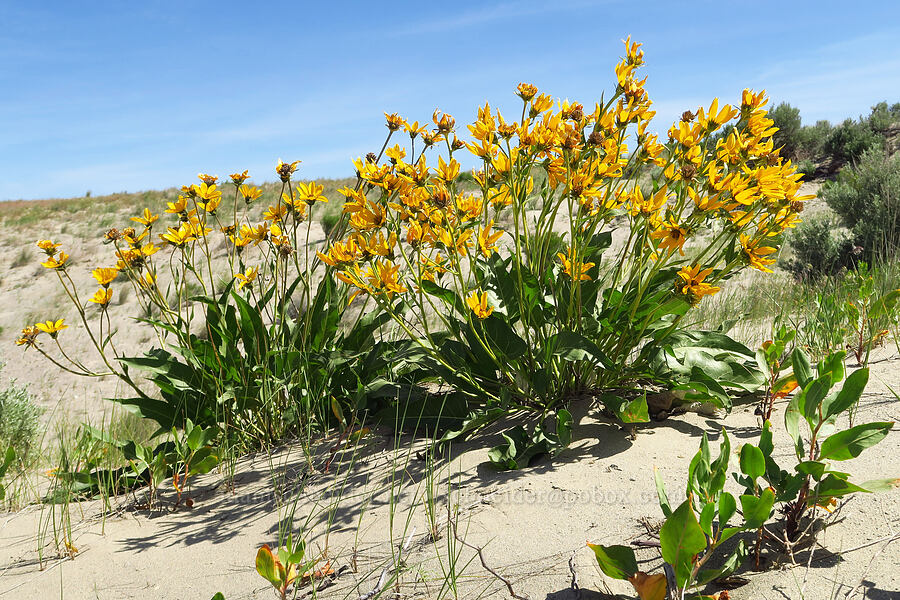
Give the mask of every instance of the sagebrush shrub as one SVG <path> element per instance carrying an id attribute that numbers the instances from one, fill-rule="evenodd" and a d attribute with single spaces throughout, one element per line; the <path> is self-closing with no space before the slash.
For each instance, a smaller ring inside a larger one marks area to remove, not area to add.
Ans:
<path id="1" fill-rule="evenodd" d="M 35 404 L 34 399 L 26 388 L 12 382 L 0 390 L 0 453 L 10 446 L 15 449 L 17 456 L 24 461 L 34 447 L 40 426 L 40 416 L 43 411 Z"/>
<path id="2" fill-rule="evenodd" d="M 781 155 L 786 158 L 796 160 L 800 144 L 801 118 L 799 109 L 783 102 L 769 111 L 768 116 L 778 129 L 772 136 L 774 146 L 782 148 Z"/>
<path id="3" fill-rule="evenodd" d="M 867 123 L 847 118 L 844 122 L 834 128 L 826 139 L 823 148 L 832 157 L 843 162 L 851 162 L 859 160 L 865 152 L 883 143 L 883 137 L 870 129 Z"/>
<path id="4" fill-rule="evenodd" d="M 861 156 L 859 163 L 843 170 L 837 180 L 825 186 L 821 193 L 826 202 L 840 217 L 844 226 L 850 230 L 854 244 L 860 247 L 862 258 L 871 263 L 882 262 L 897 256 L 900 245 L 900 153 L 888 157 L 879 145 Z"/>
<path id="5" fill-rule="evenodd" d="M 843 268 L 849 267 L 855 259 L 854 246 L 850 232 L 832 215 L 817 215 L 807 219 L 798 226 L 789 240 L 794 254 L 792 258 L 782 262 L 782 266 L 799 279 L 814 279 L 822 276 L 835 274 Z"/>

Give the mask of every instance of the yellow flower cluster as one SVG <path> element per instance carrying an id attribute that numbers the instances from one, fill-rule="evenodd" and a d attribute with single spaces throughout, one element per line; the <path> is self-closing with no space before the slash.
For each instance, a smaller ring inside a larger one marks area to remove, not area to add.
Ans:
<path id="1" fill-rule="evenodd" d="M 740 246 L 741 265 L 715 265 L 725 253 L 722 247 L 704 257 L 707 264 L 684 267 L 678 274 L 676 290 L 693 302 L 719 289 L 703 279 L 718 278 L 728 270 L 743 265 L 766 271 L 778 244 L 772 239 L 797 224 L 805 197 L 799 196 L 800 175 L 777 155 L 770 137 L 775 130 L 765 111 L 766 94 L 743 91 L 741 107 L 721 106 L 718 99 L 694 112 L 688 110 L 668 131 L 669 142 L 664 146 L 648 127 L 655 113 L 637 71 L 644 63 L 641 45 L 627 39 L 625 56 L 615 67 L 617 88 L 612 99 L 588 112 L 581 103 L 554 100 L 530 84 L 521 83 L 516 90 L 524 104 L 520 120 L 511 121 L 487 104 L 477 110 L 477 119 L 467 127 L 472 141 L 460 141 L 455 134 L 455 119 L 436 110 L 432 118 L 434 130 L 385 112 L 389 137 L 402 130 L 410 136 L 410 148 L 385 144 L 384 163 L 374 154 L 354 162 L 360 185 L 340 190 L 347 199 L 343 209 L 348 217 L 347 235 L 334 241 L 318 258 L 337 270 L 337 277 L 360 292 L 389 297 L 407 288 L 406 277 L 417 286 L 448 271 L 462 282 L 464 259 L 473 260 L 472 248 L 488 259 L 505 231 L 494 227 L 505 207 L 522 206 L 534 191 L 534 173 L 539 169 L 545 177 L 542 201 L 570 205 L 571 234 L 567 251 L 558 253 L 560 271 L 574 280 L 589 280 L 592 263 L 583 261 L 585 235 L 622 214 L 629 217 L 635 252 L 659 261 L 685 256 L 685 246 L 695 233 L 717 220 L 728 230 L 727 244 Z M 464 149 L 482 162 L 472 175 L 481 193 L 460 190 L 460 164 L 453 154 Z M 634 174 L 651 165 L 663 170 L 664 184 L 647 192 L 635 183 Z M 429 164 L 425 151 L 441 143 L 447 152 Z M 737 125 L 726 136 L 712 137 L 731 121 Z M 625 141 L 637 141 L 632 150 Z"/>

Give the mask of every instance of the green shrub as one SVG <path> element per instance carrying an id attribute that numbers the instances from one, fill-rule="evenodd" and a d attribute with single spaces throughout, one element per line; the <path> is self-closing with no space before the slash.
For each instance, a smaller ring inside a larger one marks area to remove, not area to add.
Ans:
<path id="1" fill-rule="evenodd" d="M 25 387 L 18 386 L 14 381 L 0 391 L 0 448 L 13 447 L 20 459 L 25 460 L 36 440 L 40 424 L 39 420 L 42 410 L 35 404 L 32 396 Z"/>
<path id="2" fill-rule="evenodd" d="M 873 131 L 883 134 L 900 121 L 900 103 L 895 103 L 889 106 L 886 102 L 881 102 L 872 107 L 872 111 L 867 121 L 869 128 Z"/>
<path id="3" fill-rule="evenodd" d="M 861 257 L 870 263 L 883 261 L 897 255 L 900 244 L 900 154 L 888 157 L 879 146 L 862 155 L 858 164 L 841 172 L 837 180 L 824 188 L 822 195 L 826 202 L 841 218 L 844 226 L 851 230 L 854 244 L 861 247 Z"/>
<path id="4" fill-rule="evenodd" d="M 794 252 L 794 257 L 781 265 L 799 279 L 814 279 L 824 275 L 834 274 L 843 268 L 851 265 L 854 259 L 854 245 L 849 232 L 840 226 L 839 222 L 831 216 L 813 216 L 799 225 L 790 239 L 790 244 Z"/>
<path id="5" fill-rule="evenodd" d="M 326 212 L 321 216 L 321 225 L 326 236 L 330 235 L 333 230 L 341 220 L 342 213 L 338 211 Z"/>
<path id="6" fill-rule="evenodd" d="M 812 179 L 815 175 L 817 168 L 816 164 L 812 160 L 808 159 L 802 159 L 798 164 L 797 168 L 798 172 L 803 174 L 803 179 L 807 181 Z"/>
<path id="7" fill-rule="evenodd" d="M 792 160 L 796 158 L 800 140 L 799 136 L 801 129 L 801 119 L 799 109 L 793 107 L 785 102 L 783 102 L 769 111 L 768 117 L 774 121 L 774 126 L 778 128 L 778 131 L 774 133 L 772 137 L 775 148 L 782 147 L 781 156 Z"/>
<path id="8" fill-rule="evenodd" d="M 839 161 L 848 162 L 854 162 L 860 159 L 866 151 L 881 145 L 884 138 L 869 128 L 868 123 L 854 121 L 853 119 L 847 119 L 833 130 L 825 140 L 824 151 Z"/>
<path id="9" fill-rule="evenodd" d="M 797 135 L 798 151 L 798 157 L 813 159 L 822 155 L 824 151 L 825 142 L 832 131 L 832 127 L 829 121 L 825 120 L 818 120 L 815 125 L 802 127 Z"/>

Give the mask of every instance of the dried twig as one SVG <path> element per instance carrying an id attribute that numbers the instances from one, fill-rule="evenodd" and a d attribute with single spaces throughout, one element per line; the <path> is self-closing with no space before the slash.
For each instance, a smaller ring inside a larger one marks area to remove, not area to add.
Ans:
<path id="1" fill-rule="evenodd" d="M 849 600 L 863 584 L 868 574 L 869 570 L 876 560 L 886 549 L 891 543 L 899 539 L 900 539 L 900 532 L 887 537 L 884 544 L 872 558 L 865 568 L 858 584 L 851 589 L 845 596 L 845 600 Z M 878 540 L 866 545 L 872 545 L 883 540 Z"/>
<path id="2" fill-rule="evenodd" d="M 576 600 L 580 600 L 582 594 L 578 582 L 578 575 L 575 566 L 576 551 L 573 551 L 568 562 L 569 569 L 571 576 L 570 588 L 572 589 L 575 594 Z"/>
<path id="3" fill-rule="evenodd" d="M 453 531 L 454 538 L 462 545 L 476 552 L 484 569 L 505 584 L 511 597 L 517 600 L 530 600 L 527 596 L 523 596 L 516 594 L 510 580 L 504 577 L 488 566 L 483 555 L 482 548 L 471 544 L 459 537 L 455 521 L 450 523 Z"/>

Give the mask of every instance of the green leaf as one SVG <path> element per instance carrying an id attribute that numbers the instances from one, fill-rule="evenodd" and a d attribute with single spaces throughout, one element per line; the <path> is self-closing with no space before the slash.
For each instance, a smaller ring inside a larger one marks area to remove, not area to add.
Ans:
<path id="1" fill-rule="evenodd" d="M 846 351 L 840 351 L 827 355 L 817 366 L 817 371 L 819 376 L 827 374 L 830 376 L 832 386 L 844 379 L 845 373 L 844 361 L 846 357 Z"/>
<path id="2" fill-rule="evenodd" d="M 623 400 L 619 406 L 614 408 L 615 415 L 624 423 L 646 423 L 650 421 L 649 415 L 649 411 L 646 398 L 646 394 L 643 394 L 630 401 Z"/>
<path id="3" fill-rule="evenodd" d="M 0 478 L 2 478 L 6 473 L 10 465 L 15 461 L 16 457 L 16 452 L 13 446 L 9 446 L 3 455 L 3 459 L 0 463 Z"/>
<path id="4" fill-rule="evenodd" d="M 826 398 L 822 405 L 822 409 L 825 419 L 827 419 L 841 413 L 857 403 L 861 396 L 868 381 L 869 375 L 869 368 L 863 368 L 855 371 L 845 380 L 840 391 L 834 396 L 830 396 Z"/>
<path id="5" fill-rule="evenodd" d="M 719 499 L 719 525 L 721 529 L 736 512 L 736 501 L 733 495 L 728 492 L 723 492 Z"/>
<path id="6" fill-rule="evenodd" d="M 564 330 L 550 337 L 546 343 L 547 348 L 551 350 L 551 355 L 560 356 L 563 360 L 575 362 L 580 361 L 587 361 L 607 369 L 612 368 L 612 362 L 605 355 L 596 344 L 578 333 L 568 330 Z"/>
<path id="7" fill-rule="evenodd" d="M 570 412 L 565 409 L 560 409 L 557 413 L 556 433 L 561 449 L 567 447 L 571 442 L 572 432 L 574 420 Z"/>
<path id="8" fill-rule="evenodd" d="M 268 581 L 277 588 L 281 585 L 276 566 L 276 560 L 274 555 L 268 545 L 263 545 L 258 551 L 256 559 L 256 567 L 257 573 Z"/>
<path id="9" fill-rule="evenodd" d="M 654 476 L 658 498 L 660 507 L 665 517 L 668 518 L 671 516 L 672 512 L 666 492 L 664 482 L 657 468 L 654 465 Z"/>
<path id="10" fill-rule="evenodd" d="M 456 293 L 433 282 L 428 280 L 422 280 L 421 287 L 424 292 L 441 300 L 449 307 L 454 310 L 460 315 L 466 317 L 466 312 L 465 305 Z"/>
<path id="11" fill-rule="evenodd" d="M 874 302 L 869 312 L 869 317 L 870 321 L 877 321 L 884 315 L 889 315 L 900 300 L 900 288 L 889 292 L 882 297 Z"/>
<path id="12" fill-rule="evenodd" d="M 634 552 L 630 547 L 620 545 L 608 546 L 597 545 L 589 543 L 587 545 L 594 551 L 598 564 L 605 575 L 614 579 L 626 580 L 637 572 L 638 568 Z"/>
<path id="13" fill-rule="evenodd" d="M 740 452 L 740 466 L 741 472 L 755 480 L 765 474 L 765 458 L 762 451 L 757 447 L 749 443 L 743 445 Z"/>
<path id="14" fill-rule="evenodd" d="M 770 488 L 766 488 L 762 492 L 759 497 L 751 495 L 740 495 L 740 500 L 746 528 L 753 529 L 759 529 L 769 519 L 775 499 L 774 493 Z"/>
<path id="15" fill-rule="evenodd" d="M 514 360 L 524 355 L 528 352 L 529 348 L 526 342 L 512 329 L 503 316 L 495 313 L 483 321 L 484 328 L 492 343 L 493 348 L 501 354 L 506 360 Z"/>
<path id="16" fill-rule="evenodd" d="M 885 478 L 887 479 L 869 480 L 858 485 L 870 492 L 883 492 L 890 491 L 899 487 L 900 487 L 900 478 Z"/>
<path id="17" fill-rule="evenodd" d="M 716 515 L 716 504 L 713 502 L 707 502 L 701 510 L 699 520 L 700 527 L 701 527 L 706 535 L 711 537 L 713 535 L 712 526 L 713 521 Z"/>
<path id="18" fill-rule="evenodd" d="M 828 473 L 824 479 L 816 485 L 808 500 L 808 504 L 811 506 L 817 503 L 821 503 L 831 498 L 836 498 L 845 496 L 854 493 L 869 493 L 870 490 L 858 485 L 848 482 L 846 474 Z"/>
<path id="19" fill-rule="evenodd" d="M 826 463 L 817 461 L 802 461 L 796 465 L 796 470 L 800 473 L 811 476 L 816 481 L 820 480 L 824 474 L 827 467 Z"/>
<path id="20" fill-rule="evenodd" d="M 876 444 L 885 438 L 893 426 L 894 422 L 876 422 L 856 426 L 844 431 L 831 435 L 822 443 L 820 451 L 820 460 L 828 459 L 841 461 L 855 458 L 864 450 Z"/>
<path id="21" fill-rule="evenodd" d="M 705 569 L 698 572 L 696 584 L 702 586 L 732 573 L 738 568 L 747 556 L 747 551 L 745 543 L 742 539 L 736 548 L 718 569 Z"/>
<path id="22" fill-rule="evenodd" d="M 797 394 L 798 400 L 798 406 L 802 409 L 804 417 L 813 429 L 818 421 L 819 407 L 833 385 L 830 371 L 826 372 L 806 386 Z"/>
<path id="23" fill-rule="evenodd" d="M 797 347 L 792 351 L 792 364 L 794 373 L 797 378 L 798 385 L 802 390 L 812 379 L 812 370 L 808 356 L 801 348 Z"/>
<path id="24" fill-rule="evenodd" d="M 793 441 L 795 448 L 795 452 L 798 457 L 802 458 L 804 454 L 804 444 L 800 429 L 800 419 L 803 412 L 799 402 L 799 393 L 792 397 L 785 410 L 784 419 L 785 425 L 785 429 Z"/>
<path id="25" fill-rule="evenodd" d="M 695 516 L 690 500 L 685 500 L 667 519 L 660 531 L 660 542 L 663 559 L 673 567 L 675 571 L 677 584 L 680 588 L 685 586 L 689 581 L 694 557 L 707 547 L 707 539 Z"/>

